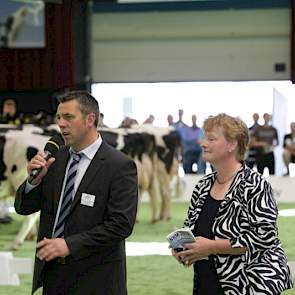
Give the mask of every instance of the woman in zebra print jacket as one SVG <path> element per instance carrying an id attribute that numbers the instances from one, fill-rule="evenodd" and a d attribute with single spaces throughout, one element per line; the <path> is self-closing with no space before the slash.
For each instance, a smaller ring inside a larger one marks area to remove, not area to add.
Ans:
<path id="1" fill-rule="evenodd" d="M 195 187 L 184 226 L 191 228 L 196 238 L 196 242 L 183 245 L 187 249 L 179 253 L 173 252 L 177 260 L 189 266 L 194 264 L 194 295 L 279 295 L 284 290 L 292 288 L 292 281 L 285 254 L 278 236 L 277 225 L 277 208 L 270 185 L 263 176 L 243 164 L 248 143 L 248 129 L 245 122 L 222 113 L 214 117 L 209 117 L 204 124 L 205 137 L 202 144 L 203 152 L 203 158 L 214 166 L 215 171 L 202 179 Z"/>

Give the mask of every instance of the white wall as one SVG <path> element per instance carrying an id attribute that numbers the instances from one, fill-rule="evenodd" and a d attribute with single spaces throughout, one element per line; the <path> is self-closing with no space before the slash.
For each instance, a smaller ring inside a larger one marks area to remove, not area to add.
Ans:
<path id="1" fill-rule="evenodd" d="M 106 13 L 97 13 L 93 15 L 92 28 L 92 75 L 95 82 L 195 81 L 246 80 L 288 80 L 290 76 L 290 9 L 258 9 L 254 10 L 195 11 L 183 12 Z M 275 63 L 285 63 L 287 68 L 286 72 L 276 73 L 273 68 Z"/>
<path id="2" fill-rule="evenodd" d="M 266 179 L 270 182 L 274 192 L 274 195 L 278 203 L 288 203 L 293 202 L 295 201 L 294 192 L 295 182 L 295 178 L 293 177 L 285 177 L 271 176 Z M 199 175 L 185 175 L 182 179 L 181 177 L 183 188 L 183 194 L 180 199 L 186 200 L 190 200 L 193 191 L 195 186 L 197 182 L 203 177 Z"/>

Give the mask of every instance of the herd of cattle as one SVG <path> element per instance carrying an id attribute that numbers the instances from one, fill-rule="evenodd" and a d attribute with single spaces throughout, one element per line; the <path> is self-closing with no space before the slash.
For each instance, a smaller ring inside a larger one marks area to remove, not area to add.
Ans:
<path id="1" fill-rule="evenodd" d="M 109 128 L 101 128 L 98 130 L 104 140 L 114 147 L 120 150 L 132 158 L 136 162 L 138 173 L 139 194 L 140 198 L 145 192 L 149 192 L 152 216 L 150 221 L 153 223 L 162 220 L 169 220 L 171 217 L 171 182 L 178 184 L 178 167 L 177 152 L 179 151 L 180 139 L 177 133 L 173 127 L 161 128 L 148 124 L 143 125 L 136 125 L 131 128 L 126 129 L 122 128 L 113 129 Z M 57 126 L 50 126 L 46 128 L 41 128 L 34 126 L 25 126 L 20 129 L 10 126 L 4 125 L 0 125 L 0 200 L 8 196 L 14 195 L 17 188 L 27 177 L 26 167 L 28 162 L 39 150 L 43 149 L 46 143 L 50 137 L 58 132 Z M 15 239 L 11 247 L 12 249 L 16 249 L 22 242 L 35 225 L 38 218 L 38 213 L 27 217 Z"/>

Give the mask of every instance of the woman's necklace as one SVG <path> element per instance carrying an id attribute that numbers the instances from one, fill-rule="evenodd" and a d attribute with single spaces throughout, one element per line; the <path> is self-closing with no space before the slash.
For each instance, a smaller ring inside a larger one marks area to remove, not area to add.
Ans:
<path id="1" fill-rule="evenodd" d="M 222 185 L 223 184 L 227 183 L 228 182 L 235 177 L 235 176 L 237 172 L 235 172 L 235 173 L 230 176 L 230 177 L 223 181 L 220 181 L 218 178 L 218 174 L 216 178 L 217 183 Z"/>

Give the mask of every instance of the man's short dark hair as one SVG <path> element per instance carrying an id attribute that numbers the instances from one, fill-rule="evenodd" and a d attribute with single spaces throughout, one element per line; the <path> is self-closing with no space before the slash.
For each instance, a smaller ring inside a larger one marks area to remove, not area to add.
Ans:
<path id="1" fill-rule="evenodd" d="M 59 96 L 58 99 L 59 103 L 63 103 L 68 101 L 75 100 L 79 103 L 82 114 L 86 115 L 92 113 L 96 114 L 95 115 L 95 125 L 97 128 L 98 124 L 100 111 L 99 110 L 99 105 L 97 101 L 89 92 L 82 90 L 79 90 L 75 91 L 71 91 L 67 92 L 64 94 Z"/>

